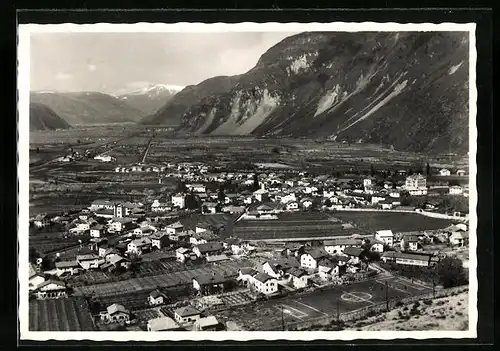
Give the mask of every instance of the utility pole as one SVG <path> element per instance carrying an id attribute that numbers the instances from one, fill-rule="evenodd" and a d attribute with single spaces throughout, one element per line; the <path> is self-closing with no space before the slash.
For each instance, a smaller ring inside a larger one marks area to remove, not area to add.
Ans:
<path id="1" fill-rule="evenodd" d="M 386 280 L 385 284 L 386 296 L 386 310 L 389 311 L 389 305 L 388 290 L 388 283 Z"/>
<path id="2" fill-rule="evenodd" d="M 281 305 L 281 310 L 282 326 L 282 331 L 285 331 L 285 327 L 284 314 L 283 305 Z"/>
<path id="3" fill-rule="evenodd" d="M 433 281 L 433 298 L 435 298 L 435 286 L 436 284 L 434 280 Z"/>
<path id="4" fill-rule="evenodd" d="M 337 322 L 338 324 L 340 321 L 340 315 L 339 304 L 340 306 L 339 301 L 339 296 L 337 296 L 336 301 Z"/>

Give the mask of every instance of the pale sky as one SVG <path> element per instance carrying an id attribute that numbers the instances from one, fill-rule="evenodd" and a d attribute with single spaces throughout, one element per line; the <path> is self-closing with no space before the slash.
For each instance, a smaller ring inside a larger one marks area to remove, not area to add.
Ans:
<path id="1" fill-rule="evenodd" d="M 265 51 L 285 38 L 298 33 L 271 32 L 227 32 L 223 33 L 31 33 L 30 86 L 32 91 L 44 90 L 59 91 L 98 91 L 106 93 L 119 93 L 123 90 L 138 88 L 150 83 L 184 86 L 199 83 L 208 78 L 220 75 L 232 75 L 244 73 L 251 69 Z"/>

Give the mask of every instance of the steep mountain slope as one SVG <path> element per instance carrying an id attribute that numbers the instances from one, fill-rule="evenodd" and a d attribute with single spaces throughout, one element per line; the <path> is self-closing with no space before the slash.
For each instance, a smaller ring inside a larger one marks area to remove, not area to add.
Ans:
<path id="1" fill-rule="evenodd" d="M 83 124 L 90 124 L 113 123 L 136 122 L 142 117 L 141 112 L 129 105 L 125 102 L 113 96 L 96 92 L 61 93 L 47 92 L 33 92 L 30 97 L 32 102 L 36 102 L 44 104 L 51 108 L 62 118 L 72 125 Z"/>
<path id="2" fill-rule="evenodd" d="M 152 84 L 140 89 L 119 95 L 118 98 L 133 107 L 142 112 L 142 116 L 144 117 L 154 113 L 171 99 L 171 98 L 185 87 L 172 86 L 160 84 Z"/>
<path id="3" fill-rule="evenodd" d="M 142 123 L 146 124 L 161 125 L 179 125 L 183 114 L 192 106 L 198 102 L 211 95 L 225 93 L 229 92 L 231 88 L 239 76 L 218 76 L 206 80 L 197 85 L 191 85 L 186 87 L 174 96 L 162 107 L 152 114 L 143 119 Z"/>
<path id="4" fill-rule="evenodd" d="M 312 32 L 288 37 L 264 53 L 254 68 L 239 77 L 230 91 L 209 94 L 188 109 L 183 116 L 180 131 L 193 134 L 287 136 L 311 136 L 358 142 L 382 143 L 402 150 L 438 152 L 451 150 L 462 153 L 468 151 L 468 32 L 419 32 L 380 33 Z"/>
<path id="5" fill-rule="evenodd" d="M 70 128 L 70 125 L 60 117 L 51 109 L 45 105 L 38 103 L 30 103 L 30 114 L 29 118 L 30 122 L 30 131 L 43 130 L 48 130 L 65 129 Z"/>

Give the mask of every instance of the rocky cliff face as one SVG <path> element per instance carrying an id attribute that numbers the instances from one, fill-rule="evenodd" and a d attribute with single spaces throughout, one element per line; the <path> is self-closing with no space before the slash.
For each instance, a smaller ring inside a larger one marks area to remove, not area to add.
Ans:
<path id="1" fill-rule="evenodd" d="M 468 148 L 468 33 L 447 32 L 354 33 L 314 32 L 301 34 L 287 38 L 264 53 L 254 68 L 245 74 L 233 78 L 234 84 L 226 91 L 207 91 L 183 111 L 180 131 L 191 134 L 325 137 L 341 141 L 380 143 L 393 146 L 397 149 L 426 152 L 466 152 Z"/>
<path id="2" fill-rule="evenodd" d="M 214 94 L 221 94 L 229 92 L 231 88 L 238 78 L 238 76 L 231 77 L 229 76 L 218 76 L 206 80 L 197 85 L 191 85 L 186 87 L 176 94 L 165 104 L 154 113 L 144 118 L 140 123 L 155 125 L 173 125 L 178 126 L 185 112 L 199 102 L 203 101 L 205 98 Z"/>

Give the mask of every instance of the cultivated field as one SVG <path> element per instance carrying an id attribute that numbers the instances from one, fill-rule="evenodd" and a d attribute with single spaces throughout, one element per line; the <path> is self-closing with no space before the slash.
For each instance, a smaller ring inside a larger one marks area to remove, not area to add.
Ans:
<path id="1" fill-rule="evenodd" d="M 331 220 L 327 214 L 316 212 L 299 212 L 295 213 L 283 213 L 278 215 L 279 220 L 241 220 L 236 223 L 233 228 L 233 236 L 248 240 L 284 239 L 318 237 L 345 236 L 356 234 L 362 234 L 365 232 L 357 228 L 351 229 L 343 229 L 341 224 Z"/>
<path id="2" fill-rule="evenodd" d="M 375 211 L 371 212 L 359 211 L 337 211 L 334 216 L 347 223 L 352 223 L 371 232 L 378 230 L 384 230 L 389 229 L 395 232 L 407 232 L 425 230 L 430 230 L 441 229 L 446 227 L 453 223 L 453 220 L 433 218 L 414 213 L 400 213 Z"/>
<path id="3" fill-rule="evenodd" d="M 87 303 L 83 298 L 77 297 L 70 297 L 72 298 L 58 299 L 38 300 L 30 301 L 29 306 L 29 331 L 94 331 L 95 329 Z"/>
<path id="4" fill-rule="evenodd" d="M 342 313 L 353 311 L 368 306 L 377 304 L 386 301 L 386 288 L 384 280 L 372 280 L 341 286 L 332 287 L 326 290 L 319 290 L 303 295 L 280 298 L 234 308 L 216 313 L 217 317 L 224 321 L 233 321 L 247 330 L 270 330 L 278 328 L 282 325 L 282 316 L 286 325 L 292 325 L 301 322 L 305 322 L 328 316 L 335 316 L 337 312 Z M 387 299 L 396 300 L 410 296 L 429 292 L 429 288 L 414 284 L 392 277 L 387 280 Z"/>
<path id="5" fill-rule="evenodd" d="M 166 288 L 184 285 L 191 285 L 194 277 L 205 274 L 211 274 L 214 272 L 223 275 L 227 277 L 236 276 L 239 268 L 252 265 L 251 261 L 239 260 L 237 261 L 228 261 L 222 262 L 216 265 L 205 266 L 202 268 L 197 268 L 164 274 L 131 279 L 124 281 L 109 283 L 81 286 L 75 288 L 75 293 L 83 295 L 108 296 L 146 291 L 148 293 L 157 288 Z"/>

